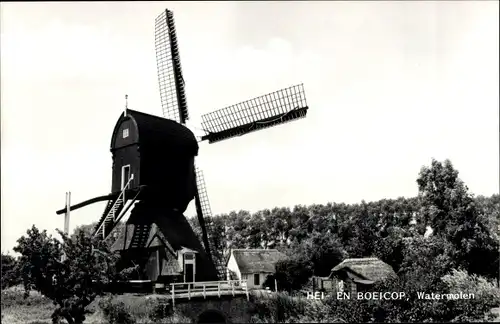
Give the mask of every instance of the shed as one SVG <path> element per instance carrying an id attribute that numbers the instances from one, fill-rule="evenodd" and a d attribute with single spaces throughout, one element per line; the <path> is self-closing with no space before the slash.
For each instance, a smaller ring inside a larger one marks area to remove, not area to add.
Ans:
<path id="1" fill-rule="evenodd" d="M 337 290 L 354 293 L 358 291 L 364 291 L 369 290 L 374 283 L 396 275 L 391 266 L 377 258 L 372 257 L 370 258 L 356 258 L 346 259 L 332 269 L 330 276 L 337 288 Z"/>
<path id="2" fill-rule="evenodd" d="M 276 270 L 275 266 L 278 261 L 288 258 L 284 254 L 275 249 L 233 249 L 231 252 L 227 265 L 228 271 L 232 271 L 236 273 L 239 280 L 247 280 L 247 284 L 249 288 L 261 288 L 266 278 L 270 274 L 274 274 Z"/>
<path id="3" fill-rule="evenodd" d="M 129 109 L 121 114 L 113 130 L 110 147 L 113 161 L 112 180 L 112 194 L 121 191 L 133 174 L 129 189 L 135 189 L 142 185 L 147 189 L 141 192 L 141 198 L 148 196 L 161 196 L 162 205 L 168 205 L 183 212 L 187 207 L 188 203 L 194 198 L 195 190 L 194 184 L 195 180 L 194 158 L 198 153 L 198 143 L 194 134 L 186 127 L 172 120 Z"/>

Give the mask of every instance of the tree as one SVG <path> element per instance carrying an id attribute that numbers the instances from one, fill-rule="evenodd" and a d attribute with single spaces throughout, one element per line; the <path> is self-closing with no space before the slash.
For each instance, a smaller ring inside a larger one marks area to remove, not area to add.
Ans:
<path id="1" fill-rule="evenodd" d="M 268 233 L 267 237 L 269 241 L 273 242 L 277 246 L 285 246 L 288 244 L 290 229 L 291 231 L 291 218 L 292 214 L 289 208 L 274 208 L 269 216 L 265 218 L 263 227 Z"/>
<path id="2" fill-rule="evenodd" d="M 311 262 L 302 258 L 292 258 L 278 261 L 275 266 L 276 269 L 275 274 L 268 276 L 264 282 L 264 286 L 274 287 L 274 280 L 277 281 L 278 290 L 291 291 L 298 290 L 307 283 L 313 274 L 313 266 Z"/>
<path id="3" fill-rule="evenodd" d="M 53 301 L 55 305 L 59 306 L 52 315 L 54 324 L 63 318 L 70 324 L 76 324 L 83 323 L 85 316 L 85 307 L 91 303 L 97 295 L 102 294 L 105 286 L 115 279 L 121 278 L 116 272 L 115 266 L 118 256 L 110 253 L 106 244 L 101 240 L 94 240 L 82 229 L 70 237 L 58 230 L 62 238 L 62 243 L 48 234 L 46 230 L 40 231 L 34 226 L 27 231 L 27 235 L 20 238 L 14 250 L 21 254 L 20 261 L 20 267 L 26 295 L 32 290 L 36 290 Z M 64 253 L 66 257 L 62 262 L 61 257 Z"/>
<path id="4" fill-rule="evenodd" d="M 398 274 L 401 277 L 406 277 L 410 280 L 420 281 L 422 284 L 426 283 L 435 283 L 439 281 L 441 277 L 449 272 L 454 265 L 450 252 L 453 248 L 451 244 L 443 238 L 434 236 L 428 237 L 420 237 L 403 238 L 403 257 Z M 416 278 L 411 278 L 413 276 Z"/>
<path id="5" fill-rule="evenodd" d="M 242 210 L 238 212 L 232 212 L 227 215 L 227 229 L 226 233 L 227 241 L 227 247 L 231 249 L 244 248 L 248 248 L 249 246 L 248 242 L 250 234 L 249 235 L 250 229 L 247 225 L 251 219 L 251 214 L 247 211 Z"/>
<path id="6" fill-rule="evenodd" d="M 347 253 L 342 246 L 339 239 L 336 234 L 313 232 L 309 238 L 305 240 L 300 244 L 295 252 L 295 254 L 303 260 L 309 261 L 313 269 L 314 275 L 321 276 L 328 276 L 334 266 L 338 264 L 347 257 Z"/>
<path id="7" fill-rule="evenodd" d="M 346 249 L 350 257 L 369 257 L 373 255 L 374 251 L 375 243 L 377 239 L 378 227 L 377 229 L 378 219 L 376 214 L 371 210 L 371 206 L 363 201 L 361 205 L 355 205 L 351 214 L 351 215 L 342 227 L 348 229 L 347 234 L 343 236 Z"/>
<path id="8" fill-rule="evenodd" d="M 475 198 L 476 205 L 479 210 L 482 219 L 485 224 L 487 224 L 495 240 L 498 242 L 500 241 L 500 194 L 495 194 L 490 197 L 479 196 Z"/>
<path id="9" fill-rule="evenodd" d="M 402 262 L 404 258 L 404 249 L 405 245 L 404 241 L 406 232 L 398 226 L 392 226 L 384 230 L 387 234 L 383 237 L 380 237 L 375 245 L 374 250 L 374 254 L 380 259 L 393 267 L 394 271 L 398 272 Z"/>
<path id="10" fill-rule="evenodd" d="M 17 259 L 10 255 L 2 253 L 1 256 L 1 289 L 5 289 L 18 284 L 22 282 L 19 272 L 19 263 Z"/>
<path id="11" fill-rule="evenodd" d="M 111 247 L 120 235 L 125 229 L 125 225 L 126 226 L 124 222 L 120 221 L 113 229 L 106 239 L 106 242 L 109 247 Z M 79 231 L 83 231 L 87 234 L 85 235 L 91 236 L 94 234 L 94 230 L 97 225 L 97 221 L 90 224 L 81 225 L 75 228 L 72 235 L 76 235 Z"/>
<path id="12" fill-rule="evenodd" d="M 499 244 L 492 234 L 489 226 L 484 221 L 472 195 L 468 193 L 468 189 L 458 177 L 458 171 L 454 169 L 450 161 L 445 159 L 444 164 L 433 159 L 430 167 L 423 167 L 420 172 L 417 181 L 421 203 L 420 216 L 422 220 L 422 226 L 431 226 L 434 235 L 442 237 L 452 244 L 453 248 L 450 252 L 456 268 L 463 268 L 472 273 L 498 278 L 499 274 L 498 259 Z"/>

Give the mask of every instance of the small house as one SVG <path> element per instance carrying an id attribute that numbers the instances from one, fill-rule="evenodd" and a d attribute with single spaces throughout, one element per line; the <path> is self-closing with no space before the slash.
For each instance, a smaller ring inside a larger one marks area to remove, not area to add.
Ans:
<path id="1" fill-rule="evenodd" d="M 329 279 L 332 279 L 334 291 L 335 290 L 339 292 L 354 293 L 364 291 L 369 291 L 374 283 L 396 275 L 391 266 L 377 258 L 371 257 L 373 258 L 358 258 L 346 259 L 332 269 Z"/>
<path id="2" fill-rule="evenodd" d="M 286 259 L 286 256 L 282 253 L 275 249 L 233 249 L 231 252 L 227 265 L 228 272 L 234 272 L 239 280 L 246 280 L 248 288 L 252 288 L 256 289 L 263 288 L 263 284 L 269 274 L 275 274 L 275 266 L 278 261 Z"/>

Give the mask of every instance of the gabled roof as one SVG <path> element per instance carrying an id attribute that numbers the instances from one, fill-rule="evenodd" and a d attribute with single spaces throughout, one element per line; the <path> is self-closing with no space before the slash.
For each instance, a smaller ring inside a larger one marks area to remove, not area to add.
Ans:
<path id="1" fill-rule="evenodd" d="M 231 251 L 241 273 L 275 273 L 275 263 L 281 260 L 286 259 L 286 256 L 282 253 L 275 249 L 235 249 Z"/>
<path id="2" fill-rule="evenodd" d="M 181 248 L 178 252 L 182 254 L 186 253 L 187 252 L 198 253 L 198 251 L 188 248 L 187 248 L 183 246 L 181 246 Z"/>
<path id="3" fill-rule="evenodd" d="M 354 258 L 350 259 L 346 259 L 332 269 L 331 276 L 338 272 L 345 271 L 351 271 L 368 281 L 373 281 L 373 282 L 385 279 L 391 276 L 395 276 L 396 275 L 394 271 L 391 266 L 377 258 Z"/>

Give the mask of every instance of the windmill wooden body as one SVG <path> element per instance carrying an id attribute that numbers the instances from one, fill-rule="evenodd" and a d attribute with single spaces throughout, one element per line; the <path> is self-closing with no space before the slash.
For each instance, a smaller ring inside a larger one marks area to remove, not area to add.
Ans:
<path id="1" fill-rule="evenodd" d="M 106 239 L 128 211 L 132 208 L 124 230 L 111 248 L 120 251 L 122 256 L 122 267 L 139 265 L 138 279 L 145 279 L 153 282 L 225 280 L 226 272 L 221 254 L 214 246 L 210 207 L 202 173 L 194 163 L 199 150 L 198 141 L 213 143 L 305 117 L 308 110 L 302 85 L 297 85 L 240 103 L 202 116 L 202 125 L 205 135 L 198 139 L 185 125 L 189 117 L 180 60 L 179 51 L 172 12 L 167 9 L 156 18 L 155 31 L 157 63 L 163 118 L 128 109 L 121 114 L 113 130 L 110 149 L 113 159 L 111 194 L 98 197 L 56 212 L 60 214 L 99 201 L 109 201 L 95 229 L 94 235 Z M 183 214 L 194 198 L 198 219 L 202 231 L 202 243 L 197 237 Z"/>

